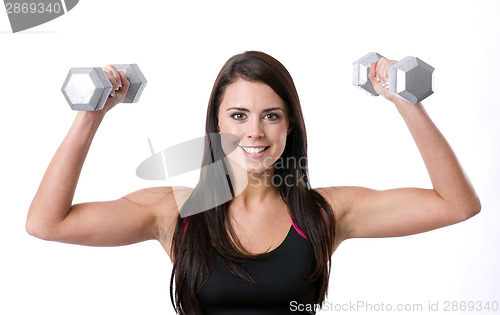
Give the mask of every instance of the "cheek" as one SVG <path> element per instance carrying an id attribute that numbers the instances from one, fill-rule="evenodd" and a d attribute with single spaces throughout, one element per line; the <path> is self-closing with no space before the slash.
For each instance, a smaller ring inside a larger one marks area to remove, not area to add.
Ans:
<path id="1" fill-rule="evenodd" d="M 286 146 L 287 140 L 287 132 L 284 132 L 281 136 L 282 150 L 284 151 Z"/>
<path id="2" fill-rule="evenodd" d="M 220 117 L 218 117 L 218 130 L 221 132 L 223 132 L 228 129 L 228 127 L 224 119 Z"/>
<path id="3" fill-rule="evenodd" d="M 234 127 L 233 125 L 228 124 L 224 121 L 219 120 L 219 131 L 222 133 L 234 133 L 235 128 Z"/>
<path id="4" fill-rule="evenodd" d="M 236 124 L 229 123 L 223 119 L 219 119 L 218 127 L 218 131 L 221 133 L 225 133 L 232 134 L 241 138 L 243 134 L 242 127 Z"/>
<path id="5" fill-rule="evenodd" d="M 285 131 L 282 135 L 282 139 L 283 143 L 287 144 L 286 143 L 287 137 L 288 137 L 288 133 L 286 132 Z"/>
<path id="6" fill-rule="evenodd" d="M 280 126 L 280 127 L 273 130 L 272 131 L 272 135 L 273 141 L 279 143 L 283 148 L 286 144 L 287 134 L 287 129 Z"/>

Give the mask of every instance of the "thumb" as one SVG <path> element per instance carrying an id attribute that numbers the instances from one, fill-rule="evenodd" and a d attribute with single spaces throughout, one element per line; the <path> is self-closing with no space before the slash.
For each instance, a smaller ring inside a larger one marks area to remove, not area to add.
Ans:
<path id="1" fill-rule="evenodd" d="M 377 67 L 376 63 L 371 63 L 370 68 L 369 78 L 373 86 L 375 87 L 375 86 L 378 82 L 377 78 L 376 77 L 376 67 Z"/>

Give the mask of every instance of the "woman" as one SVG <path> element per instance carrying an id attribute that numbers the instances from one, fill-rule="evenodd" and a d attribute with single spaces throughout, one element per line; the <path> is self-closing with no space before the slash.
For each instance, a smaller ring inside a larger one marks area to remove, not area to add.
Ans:
<path id="1" fill-rule="evenodd" d="M 30 208 L 27 221 L 27 232 L 42 239 L 93 246 L 117 246 L 155 239 L 161 243 L 174 263 L 171 285 L 171 298 L 177 312 L 181 314 L 292 314 L 291 305 L 299 305 L 310 313 L 326 298 L 331 256 L 342 241 L 351 238 L 400 236 L 424 232 L 468 219 L 480 211 L 480 202 L 451 148 L 426 113 L 421 103 L 413 105 L 390 94 L 384 86 L 388 79 L 388 69 L 395 62 L 383 59 L 371 67 L 370 78 L 377 92 L 394 104 L 406 123 L 420 151 L 433 185 L 433 189 L 406 188 L 378 191 L 360 187 L 329 187 L 312 189 L 308 183 L 306 133 L 299 100 L 292 78 L 282 64 L 270 56 L 260 52 L 249 51 L 232 57 L 224 65 L 215 82 L 208 106 L 206 126 L 207 134 L 233 135 L 235 141 L 208 136 L 204 153 L 204 166 L 216 164 L 221 167 L 202 169 L 197 188 L 161 187 L 140 190 L 113 201 L 72 204 L 72 200 L 82 166 L 95 133 L 106 113 L 123 99 L 129 85 L 123 73 L 110 66 L 104 68 L 115 89 L 101 112 L 79 112 L 69 132 L 50 163 Z M 229 187 L 230 201 L 223 200 L 217 187 Z M 189 196 L 185 202 L 180 201 L 179 192 L 185 192 Z"/>

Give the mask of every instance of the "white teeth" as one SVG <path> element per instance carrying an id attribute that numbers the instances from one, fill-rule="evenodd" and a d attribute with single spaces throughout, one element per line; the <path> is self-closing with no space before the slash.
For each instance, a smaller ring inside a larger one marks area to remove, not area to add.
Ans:
<path id="1" fill-rule="evenodd" d="M 261 152 L 265 150 L 268 147 L 257 147 L 259 148 L 251 147 L 245 147 L 241 146 L 241 148 L 242 148 L 247 152 L 251 154 L 256 154 Z"/>

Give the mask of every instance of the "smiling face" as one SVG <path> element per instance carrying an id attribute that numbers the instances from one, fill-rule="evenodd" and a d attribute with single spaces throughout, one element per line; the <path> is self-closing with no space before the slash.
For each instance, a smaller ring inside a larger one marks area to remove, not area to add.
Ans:
<path id="1" fill-rule="evenodd" d="M 240 78 L 226 87 L 224 95 L 218 111 L 218 125 L 220 133 L 228 133 L 236 135 L 239 139 L 238 147 L 234 152 L 244 158 L 246 171 L 250 173 L 261 173 L 270 168 L 282 154 L 285 148 L 289 125 L 288 113 L 284 101 L 276 94 L 272 88 L 261 82 L 252 82 Z M 242 160 L 242 158 L 236 159 L 232 160 Z"/>

